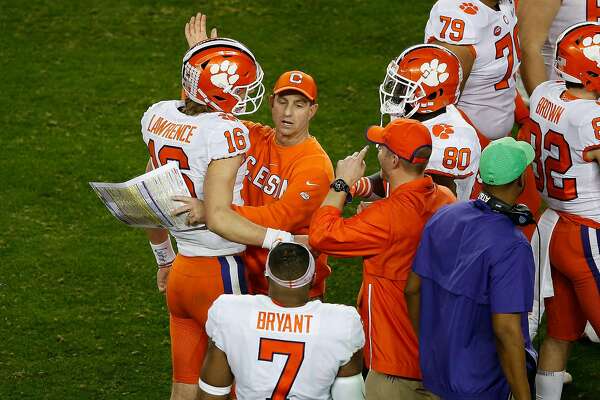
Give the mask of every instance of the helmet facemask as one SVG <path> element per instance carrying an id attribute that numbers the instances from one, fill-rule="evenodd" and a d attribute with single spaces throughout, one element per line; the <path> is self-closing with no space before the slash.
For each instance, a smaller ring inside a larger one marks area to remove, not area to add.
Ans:
<path id="1" fill-rule="evenodd" d="M 264 74 L 257 62 L 257 75 L 255 81 L 247 85 L 237 86 L 230 92 L 232 96 L 236 98 L 238 101 L 232 109 L 231 113 L 235 115 L 242 115 L 251 114 L 257 111 L 261 104 L 265 92 L 265 88 L 262 82 Z"/>
<path id="2" fill-rule="evenodd" d="M 425 92 L 421 84 L 421 78 L 415 82 L 396 73 L 398 66 L 393 60 L 388 66 L 386 76 L 379 88 L 380 100 L 380 111 L 382 115 L 388 114 L 396 118 L 402 117 L 409 118 L 419 110 L 419 101 L 424 98 Z"/>

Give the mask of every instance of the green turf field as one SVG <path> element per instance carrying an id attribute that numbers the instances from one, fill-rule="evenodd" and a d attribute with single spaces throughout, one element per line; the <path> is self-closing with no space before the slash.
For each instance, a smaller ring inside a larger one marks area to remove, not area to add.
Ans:
<path id="1" fill-rule="evenodd" d="M 320 108 L 311 130 L 335 161 L 362 146 L 364 127 L 379 122 L 377 89 L 388 62 L 407 46 L 420 41 L 432 0 L 372 1 L 351 0 L 226 1 L 206 2 L 120 0 L 76 1 L 0 0 L 0 120 L 3 127 L 0 137 L 0 302 L 0 399 L 167 399 L 170 388 L 170 364 L 168 318 L 163 297 L 155 290 L 155 263 L 143 232 L 125 227 L 109 215 L 88 185 L 87 181 L 123 181 L 143 172 L 148 155 L 140 136 L 139 121 L 147 107 L 157 101 L 180 96 L 180 61 L 186 46 L 182 26 L 198 7 L 209 15 L 209 24 L 218 26 L 222 35 L 240 39 L 252 49 L 265 70 L 265 84 L 269 89 L 282 71 L 300 68 L 316 77 L 320 91 Z M 600 345 L 578 344 L 568 367 L 576 382 L 565 390 L 564 399 L 600 399 Z M 360 281 L 360 260 L 333 260 L 327 300 L 353 304 Z M 268 108 L 265 103 L 254 120 L 270 123 Z M 368 172 L 376 170 L 375 151 L 368 157 Z"/>

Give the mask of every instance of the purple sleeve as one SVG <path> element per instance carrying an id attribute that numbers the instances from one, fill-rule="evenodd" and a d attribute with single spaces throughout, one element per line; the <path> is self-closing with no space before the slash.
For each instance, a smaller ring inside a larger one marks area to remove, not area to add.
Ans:
<path id="1" fill-rule="evenodd" d="M 531 311 L 533 300 L 534 272 L 534 260 L 530 244 L 521 242 L 516 246 L 509 249 L 501 254 L 499 260 L 490 268 L 490 301 L 492 313 L 515 313 Z"/>

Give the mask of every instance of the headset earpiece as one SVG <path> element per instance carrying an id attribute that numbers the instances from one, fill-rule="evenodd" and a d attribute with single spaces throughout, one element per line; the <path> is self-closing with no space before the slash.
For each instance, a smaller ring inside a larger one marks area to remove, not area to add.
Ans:
<path id="1" fill-rule="evenodd" d="M 508 216 L 513 223 L 517 226 L 525 226 L 536 223 L 533 214 L 525 204 L 518 204 L 511 206 L 503 201 L 485 192 L 481 192 L 478 197 L 478 199 L 483 201 L 490 206 L 491 209 L 497 212 Z"/>

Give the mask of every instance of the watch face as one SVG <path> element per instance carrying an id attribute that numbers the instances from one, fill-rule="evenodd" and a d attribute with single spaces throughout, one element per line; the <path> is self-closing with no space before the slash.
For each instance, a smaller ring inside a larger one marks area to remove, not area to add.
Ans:
<path id="1" fill-rule="evenodd" d="M 336 192 L 342 192 L 346 191 L 346 187 L 347 187 L 346 183 L 341 179 L 338 179 L 334 181 L 331 186 Z"/>

